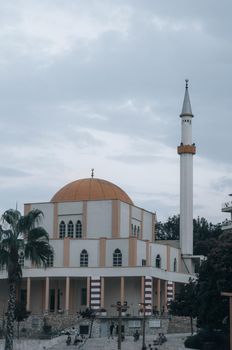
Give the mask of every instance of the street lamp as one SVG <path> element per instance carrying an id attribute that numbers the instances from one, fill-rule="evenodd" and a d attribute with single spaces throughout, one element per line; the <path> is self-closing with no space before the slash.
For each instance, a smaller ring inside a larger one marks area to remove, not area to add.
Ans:
<path id="1" fill-rule="evenodd" d="M 122 335 L 121 331 L 122 321 L 122 311 L 126 311 L 129 307 L 128 305 L 127 307 L 127 303 L 125 300 L 124 303 L 121 303 L 121 301 L 119 301 L 115 304 L 117 305 L 111 305 L 111 307 L 113 307 L 117 309 L 118 313 L 118 350 L 121 350 Z"/>
<path id="2" fill-rule="evenodd" d="M 142 302 L 138 305 L 142 306 L 143 310 L 143 326 L 142 331 L 143 329 L 142 336 L 142 349 L 140 350 L 146 350 L 147 348 L 145 342 L 145 317 L 146 307 L 145 307 L 147 304 L 143 302 Z"/>

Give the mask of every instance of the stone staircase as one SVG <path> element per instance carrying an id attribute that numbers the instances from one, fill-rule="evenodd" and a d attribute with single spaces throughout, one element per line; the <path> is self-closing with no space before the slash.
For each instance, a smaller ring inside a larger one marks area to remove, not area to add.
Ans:
<path id="1" fill-rule="evenodd" d="M 191 333 L 191 329 L 190 318 L 188 317 L 184 317 L 174 316 L 170 319 L 167 331 L 168 334 L 187 333 Z M 196 319 L 194 319 L 193 322 L 193 331 L 196 332 Z"/>

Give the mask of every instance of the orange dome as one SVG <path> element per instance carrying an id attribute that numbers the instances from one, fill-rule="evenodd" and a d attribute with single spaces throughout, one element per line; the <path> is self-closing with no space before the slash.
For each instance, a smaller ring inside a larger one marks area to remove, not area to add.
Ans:
<path id="1" fill-rule="evenodd" d="M 94 178 L 88 178 L 84 179 L 77 180 L 66 185 L 62 188 L 52 197 L 51 202 L 61 202 L 72 201 L 95 200 L 110 200 L 117 199 L 127 203 L 133 205 L 133 203 L 129 196 L 119 187 L 112 183 L 108 181 L 100 179 Z"/>

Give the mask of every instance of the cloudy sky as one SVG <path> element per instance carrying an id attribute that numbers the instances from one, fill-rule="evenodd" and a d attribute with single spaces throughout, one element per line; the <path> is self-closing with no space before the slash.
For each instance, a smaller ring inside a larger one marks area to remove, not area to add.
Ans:
<path id="1" fill-rule="evenodd" d="M 158 219 L 162 220 L 179 212 L 179 157 L 176 153 L 176 147 L 180 142 L 180 114 L 184 93 L 185 78 L 190 78 L 189 91 L 194 115 L 193 126 L 193 137 L 197 147 L 197 155 L 194 159 L 194 216 L 203 216 L 215 223 L 226 218 L 220 211 L 222 202 L 227 200 L 227 194 L 232 192 L 232 75 L 232 26 L 231 22 L 232 4 L 230 0 L 207 0 L 201 1 L 167 0 L 9 0 L 0 2 L 0 125 L 1 129 L 0 146 L 0 211 L 28 202 L 48 201 L 59 188 L 73 180 L 90 176 L 91 168 L 95 168 L 95 176 L 109 180 L 123 188 L 138 206 L 157 212 Z"/>

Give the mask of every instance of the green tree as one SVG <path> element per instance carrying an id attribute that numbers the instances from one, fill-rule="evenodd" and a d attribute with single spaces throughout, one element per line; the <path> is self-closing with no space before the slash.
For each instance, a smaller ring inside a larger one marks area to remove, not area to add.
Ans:
<path id="1" fill-rule="evenodd" d="M 179 238 L 179 215 L 174 215 L 171 217 L 169 217 L 167 221 L 163 223 L 161 222 L 157 222 L 156 227 L 156 240 L 178 240 Z"/>
<path id="2" fill-rule="evenodd" d="M 229 308 L 228 303 L 228 298 L 222 298 L 220 293 L 224 291 L 228 292 L 232 292 L 232 242 L 231 237 L 228 241 L 221 237 L 217 242 L 217 244 L 209 253 L 206 261 L 203 262 L 200 268 L 197 284 L 197 293 L 198 315 L 198 322 L 199 326 L 212 330 L 217 329 L 222 329 L 223 320 L 227 317 Z"/>
<path id="3" fill-rule="evenodd" d="M 216 246 L 217 240 L 222 233 L 221 226 L 220 224 L 215 225 L 208 221 L 202 217 L 198 217 L 197 219 L 193 219 L 193 248 L 194 254 L 199 255 L 208 255 L 211 249 Z M 174 215 L 171 217 L 169 217 L 167 221 L 163 223 L 161 222 L 157 222 L 156 227 L 156 240 L 179 240 L 180 220 L 180 215 Z"/>
<path id="4" fill-rule="evenodd" d="M 12 350 L 13 348 L 14 324 L 16 300 L 16 286 L 20 281 L 22 277 L 22 268 L 19 259 L 20 253 L 23 252 L 25 259 L 27 259 L 37 266 L 46 265 L 49 255 L 53 253 L 53 250 L 49 243 L 49 237 L 47 232 L 41 227 L 39 225 L 44 214 L 39 210 L 33 210 L 23 217 L 18 210 L 8 209 L 2 216 L 2 225 L 0 225 L 0 267 L 7 270 L 8 276 L 8 285 L 9 289 L 6 330 L 5 341 L 5 350 Z"/>
<path id="5" fill-rule="evenodd" d="M 191 331 L 192 335 L 193 333 L 193 320 L 197 315 L 196 291 L 196 283 L 194 280 L 190 278 L 188 284 L 182 285 L 179 291 L 180 292 L 176 294 L 175 299 L 171 301 L 169 308 L 169 310 L 172 315 L 190 317 Z"/>

